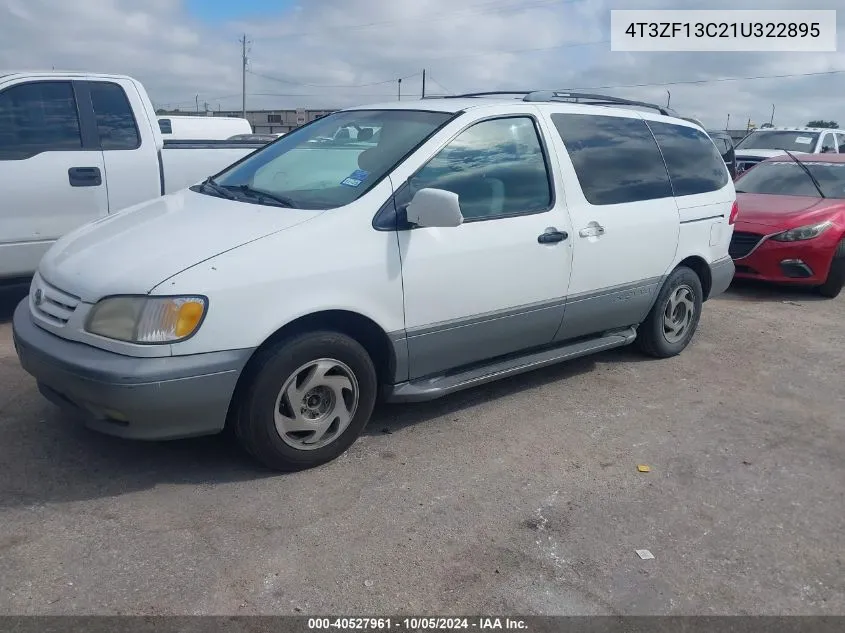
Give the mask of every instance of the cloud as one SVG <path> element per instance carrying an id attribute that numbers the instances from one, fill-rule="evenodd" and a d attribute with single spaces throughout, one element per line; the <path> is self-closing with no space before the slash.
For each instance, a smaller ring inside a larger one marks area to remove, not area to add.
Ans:
<path id="1" fill-rule="evenodd" d="M 617 86 L 845 70 L 845 53 L 634 53 L 609 51 L 609 9 L 673 9 L 800 8 L 794 0 L 707 0 L 560 0 L 418 0 L 412 3 L 393 0 L 305 0 L 276 14 L 257 15 L 246 7 L 244 19 L 220 22 L 188 11 L 184 5 L 173 0 L 90 0 L 74 3 L 45 0 L 0 0 L 0 68 L 58 68 L 125 73 L 142 80 L 157 105 L 191 107 L 196 99 L 225 109 L 240 107 L 241 77 L 240 38 L 245 32 L 251 42 L 247 102 L 249 108 L 332 107 L 395 99 L 401 76 L 403 96 L 420 95 L 422 69 L 426 67 L 429 93 L 504 89 L 599 88 L 610 94 L 664 103 L 671 96 L 671 106 L 712 126 L 723 126 L 729 113 L 732 123 L 768 121 L 774 103 L 776 124 L 803 124 L 815 117 L 845 122 L 845 103 L 839 89 L 845 74 L 789 78 L 623 88 Z M 836 8 L 842 0 L 816 0 L 812 9 Z M 845 11 L 838 12 L 838 32 L 845 32 Z"/>

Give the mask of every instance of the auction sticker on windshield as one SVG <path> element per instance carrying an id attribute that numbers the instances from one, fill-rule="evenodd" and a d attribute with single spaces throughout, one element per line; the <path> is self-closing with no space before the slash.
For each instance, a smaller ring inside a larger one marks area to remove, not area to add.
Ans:
<path id="1" fill-rule="evenodd" d="M 812 143 L 813 139 L 809 137 L 800 136 L 795 138 L 795 143 L 800 144 L 808 145 Z"/>

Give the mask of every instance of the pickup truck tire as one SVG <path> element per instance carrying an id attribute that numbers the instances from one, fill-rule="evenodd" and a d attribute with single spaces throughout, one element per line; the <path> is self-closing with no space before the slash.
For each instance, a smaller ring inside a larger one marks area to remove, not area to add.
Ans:
<path id="1" fill-rule="evenodd" d="M 259 352 L 249 365 L 248 384 L 239 403 L 234 425 L 236 437 L 245 450 L 267 467 L 281 471 L 295 471 L 314 467 L 335 459 L 352 445 L 370 419 L 377 395 L 377 379 L 374 365 L 366 350 L 354 339 L 337 332 L 319 331 L 299 335 L 279 342 Z"/>
<path id="2" fill-rule="evenodd" d="M 831 263 L 828 275 L 824 283 L 816 288 L 820 295 L 827 298 L 834 298 L 839 295 L 845 283 L 845 238 L 838 245 Z"/>
<path id="3" fill-rule="evenodd" d="M 641 351 L 650 356 L 658 358 L 667 358 L 679 354 L 688 344 L 695 332 L 700 319 L 703 300 L 703 294 L 701 282 L 697 274 L 688 267 L 680 266 L 671 273 L 664 283 L 650 312 L 638 329 L 638 334 L 635 344 Z"/>

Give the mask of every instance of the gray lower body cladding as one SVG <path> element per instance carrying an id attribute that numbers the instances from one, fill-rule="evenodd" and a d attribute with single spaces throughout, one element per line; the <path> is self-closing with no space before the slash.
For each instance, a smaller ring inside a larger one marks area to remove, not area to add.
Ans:
<path id="1" fill-rule="evenodd" d="M 112 435 L 134 439 L 161 440 L 212 434 L 223 430 L 230 402 L 241 371 L 252 353 L 251 349 L 226 351 L 186 356 L 172 356 L 157 358 L 140 358 L 125 356 L 61 338 L 41 329 L 32 320 L 26 299 L 16 307 L 13 319 L 14 342 L 22 367 L 35 378 L 43 395 L 62 408 L 79 414 L 89 428 Z"/>

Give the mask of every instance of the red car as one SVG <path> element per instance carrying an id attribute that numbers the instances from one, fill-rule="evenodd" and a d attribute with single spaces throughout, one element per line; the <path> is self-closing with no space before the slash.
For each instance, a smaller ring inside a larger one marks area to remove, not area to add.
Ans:
<path id="1" fill-rule="evenodd" d="M 735 264 L 737 278 L 748 278 L 780 283 L 813 286 L 825 297 L 837 297 L 845 282 L 845 164 L 845 154 L 780 155 L 762 162 L 739 176 L 735 182 L 738 210 L 729 252 Z"/>

